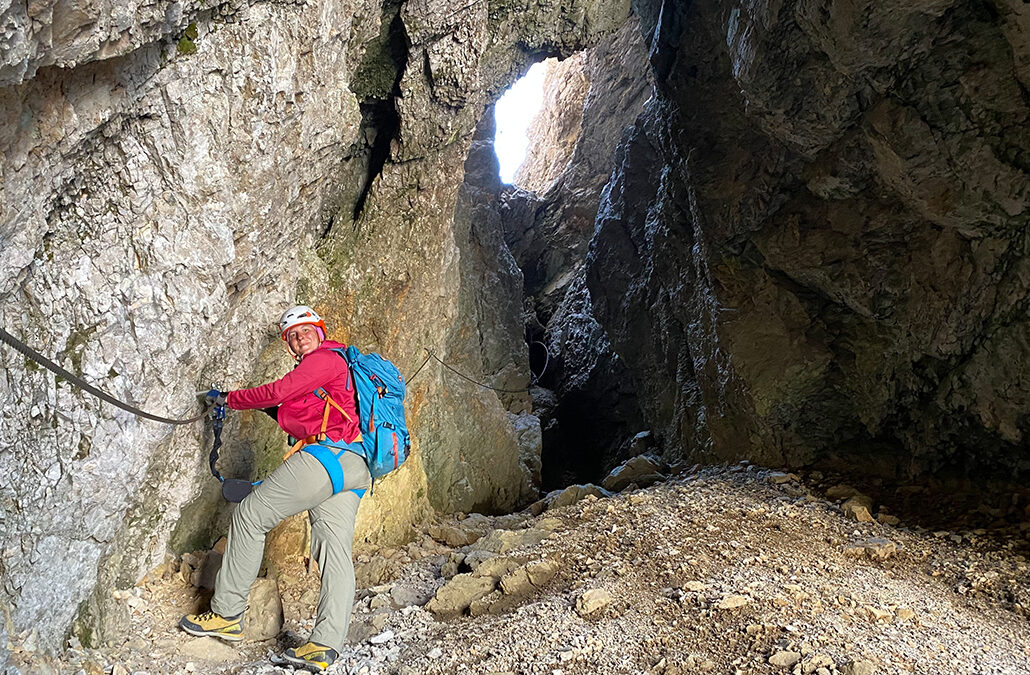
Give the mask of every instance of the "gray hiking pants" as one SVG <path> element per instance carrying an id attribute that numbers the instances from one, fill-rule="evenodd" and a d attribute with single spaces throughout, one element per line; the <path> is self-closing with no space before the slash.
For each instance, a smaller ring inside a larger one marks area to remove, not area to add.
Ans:
<path id="1" fill-rule="evenodd" d="M 321 587 L 315 624 L 309 640 L 341 651 L 346 642 L 355 591 L 355 581 L 352 554 L 354 527 L 360 496 L 351 490 L 369 488 L 370 476 L 364 459 L 351 452 L 345 452 L 340 459 L 345 479 L 343 491 L 333 495 L 328 471 L 311 455 L 302 451 L 294 454 L 259 485 L 236 508 L 232 516 L 222 566 L 217 575 L 211 609 L 221 616 L 233 616 L 245 611 L 250 587 L 258 574 L 263 555 L 266 534 L 283 519 L 307 510 L 311 525 L 311 552 L 321 572 Z"/>

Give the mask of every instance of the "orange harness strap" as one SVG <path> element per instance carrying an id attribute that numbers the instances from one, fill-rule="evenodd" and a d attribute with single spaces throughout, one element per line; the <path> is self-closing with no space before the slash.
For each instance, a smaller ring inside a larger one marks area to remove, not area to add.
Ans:
<path id="1" fill-rule="evenodd" d="M 340 412 L 348 422 L 353 422 L 353 418 L 332 399 L 325 390 L 321 388 L 314 393 L 324 400 L 326 404 L 324 408 L 322 423 L 319 435 L 312 435 L 297 441 L 283 457 L 283 462 L 307 445 L 320 442 L 326 439 L 326 431 L 331 406 Z M 360 442 L 362 439 L 360 432 L 357 437 L 350 442 Z"/>

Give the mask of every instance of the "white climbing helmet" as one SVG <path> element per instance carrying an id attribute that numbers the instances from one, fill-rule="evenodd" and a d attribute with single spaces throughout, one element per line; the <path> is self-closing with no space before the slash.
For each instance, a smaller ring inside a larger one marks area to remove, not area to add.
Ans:
<path id="1" fill-rule="evenodd" d="M 287 339 L 287 333 L 290 329 L 300 325 L 309 324 L 322 328 L 323 337 L 327 332 L 325 324 L 321 318 L 314 310 L 307 306 L 296 306 L 287 310 L 282 316 L 279 321 L 279 326 L 281 337 L 284 341 Z"/>

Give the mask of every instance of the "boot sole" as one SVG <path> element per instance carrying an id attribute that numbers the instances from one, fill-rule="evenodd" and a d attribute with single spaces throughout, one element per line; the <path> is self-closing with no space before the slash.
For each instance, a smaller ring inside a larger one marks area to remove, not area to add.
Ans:
<path id="1" fill-rule="evenodd" d="M 185 626 L 180 626 L 184 631 L 191 635 L 199 637 L 209 636 L 218 638 L 228 642 L 239 642 L 244 640 L 244 635 L 233 635 L 221 633 L 213 631 L 196 630 Z"/>
<path id="2" fill-rule="evenodd" d="M 320 673 L 325 671 L 331 664 L 327 664 L 327 666 L 323 667 L 319 664 L 308 661 L 298 658 L 292 658 L 283 653 L 282 657 L 285 661 L 291 664 L 308 670 L 312 672 Z"/>

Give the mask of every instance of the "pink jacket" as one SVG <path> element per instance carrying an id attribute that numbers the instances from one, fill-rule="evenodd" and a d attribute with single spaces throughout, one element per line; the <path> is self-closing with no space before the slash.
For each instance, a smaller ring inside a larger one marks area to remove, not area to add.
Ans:
<path id="1" fill-rule="evenodd" d="M 320 387 L 325 389 L 337 404 L 345 410 L 350 417 L 350 422 L 335 408 L 331 407 L 326 431 L 329 438 L 334 441 L 352 442 L 359 434 L 358 419 L 353 384 L 349 382 L 349 369 L 344 358 L 329 349 L 346 347 L 341 343 L 325 340 L 316 350 L 305 356 L 293 370 L 279 380 L 256 387 L 228 392 L 227 403 L 230 408 L 240 410 L 265 408 L 278 405 L 278 425 L 294 438 L 300 439 L 320 433 L 325 402 L 314 393 Z"/>

